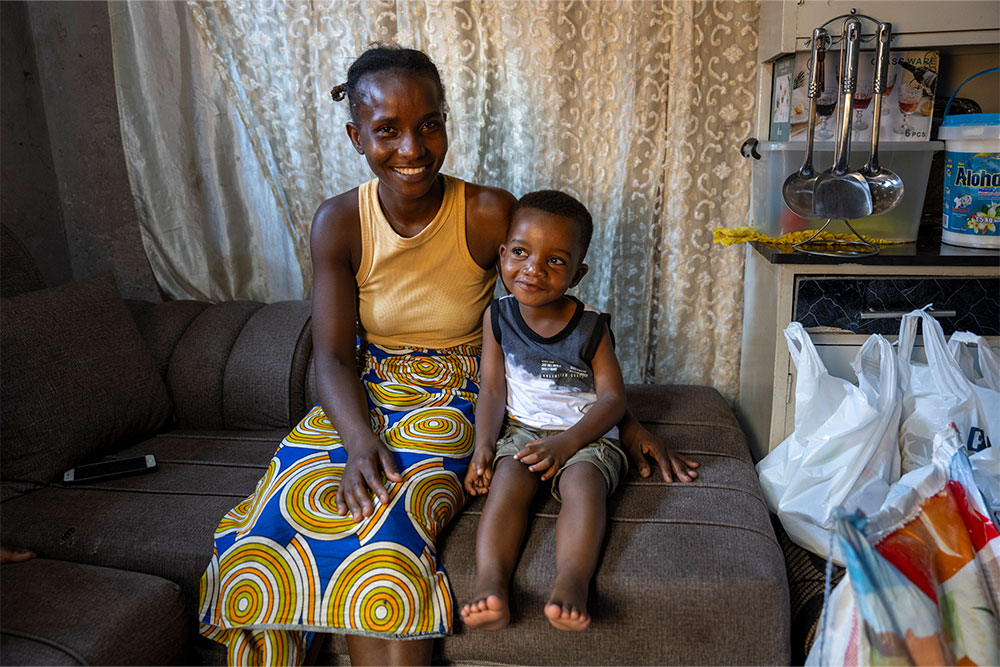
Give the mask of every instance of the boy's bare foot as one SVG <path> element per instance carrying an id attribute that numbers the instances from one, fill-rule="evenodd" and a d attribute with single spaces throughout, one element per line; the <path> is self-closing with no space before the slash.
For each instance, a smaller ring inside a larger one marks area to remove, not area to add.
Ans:
<path id="1" fill-rule="evenodd" d="M 553 590 L 549 600 L 544 609 L 545 614 L 551 624 L 558 629 L 568 631 L 581 631 L 587 629 L 592 619 L 586 611 L 586 590 L 584 590 L 582 596 L 571 587 L 562 587 L 557 583 Z"/>
<path id="2" fill-rule="evenodd" d="M 460 612 L 461 617 L 464 623 L 471 627 L 487 630 L 494 630 L 503 628 L 508 625 L 510 617 L 509 607 L 506 601 L 494 594 L 490 594 L 485 597 L 477 599 L 463 606 Z"/>

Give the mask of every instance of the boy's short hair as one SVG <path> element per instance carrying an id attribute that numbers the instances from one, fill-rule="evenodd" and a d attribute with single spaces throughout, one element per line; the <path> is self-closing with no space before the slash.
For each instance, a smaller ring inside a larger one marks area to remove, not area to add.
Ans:
<path id="1" fill-rule="evenodd" d="M 523 195 L 516 203 L 511 211 L 510 218 L 512 222 L 520 210 L 530 208 L 567 218 L 577 223 L 578 239 L 581 249 L 581 255 L 578 261 L 582 262 L 589 248 L 593 232 L 593 219 L 587 208 L 575 198 L 565 193 L 554 190 L 540 190 Z"/>

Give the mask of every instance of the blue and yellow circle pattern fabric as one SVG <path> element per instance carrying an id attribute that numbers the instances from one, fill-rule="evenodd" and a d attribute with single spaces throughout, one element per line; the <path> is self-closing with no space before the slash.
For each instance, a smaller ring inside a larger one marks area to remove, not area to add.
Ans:
<path id="1" fill-rule="evenodd" d="M 461 483 L 473 448 L 473 415 L 478 386 L 479 347 L 465 346 L 440 350 L 402 349 L 369 344 L 365 349 L 362 381 L 367 392 L 373 429 L 393 453 L 404 481 L 386 484 L 388 503 L 373 498 L 375 512 L 361 523 L 337 514 L 336 493 L 348 457 L 339 436 L 319 405 L 312 409 L 281 443 L 252 495 L 225 514 L 216 531 L 214 555 L 201 581 L 201 634 L 228 645 L 231 659 L 243 664 L 286 664 L 299 662 L 313 632 L 345 632 L 392 638 L 440 637 L 451 633 L 453 605 L 448 579 L 436 557 L 436 536 L 465 502 Z"/>

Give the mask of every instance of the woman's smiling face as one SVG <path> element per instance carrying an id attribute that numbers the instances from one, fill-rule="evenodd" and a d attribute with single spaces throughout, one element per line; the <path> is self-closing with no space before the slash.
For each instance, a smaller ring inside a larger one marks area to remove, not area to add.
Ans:
<path id="1" fill-rule="evenodd" d="M 436 84 L 426 76 L 414 76 L 400 70 L 388 70 L 366 75 L 359 83 L 359 101 L 355 119 L 348 123 L 347 130 L 355 149 L 364 155 L 374 175 L 379 178 L 380 185 L 406 198 L 423 196 L 431 189 L 447 155 L 448 143 L 442 97 Z"/>

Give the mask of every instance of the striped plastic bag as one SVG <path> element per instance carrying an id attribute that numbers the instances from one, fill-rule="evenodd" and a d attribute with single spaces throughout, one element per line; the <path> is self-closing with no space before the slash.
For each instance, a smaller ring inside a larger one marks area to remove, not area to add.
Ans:
<path id="1" fill-rule="evenodd" d="M 821 621 L 821 635 L 807 658 L 806 665 L 882 665 L 887 664 L 1000 665 L 998 622 L 1000 615 L 1000 534 L 984 512 L 986 508 L 972 477 L 967 454 L 954 426 L 935 435 L 933 462 L 903 476 L 893 487 L 882 508 L 869 518 L 859 513 L 838 515 L 834 528 L 846 561 L 847 575 L 828 599 Z"/>

